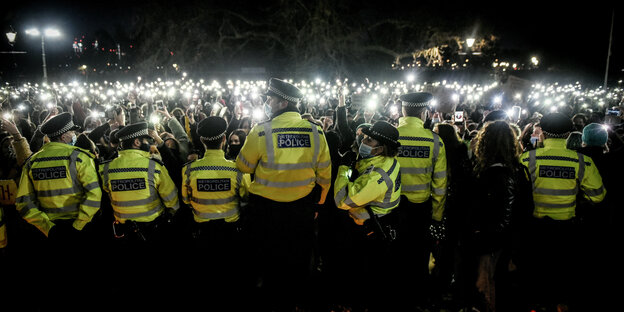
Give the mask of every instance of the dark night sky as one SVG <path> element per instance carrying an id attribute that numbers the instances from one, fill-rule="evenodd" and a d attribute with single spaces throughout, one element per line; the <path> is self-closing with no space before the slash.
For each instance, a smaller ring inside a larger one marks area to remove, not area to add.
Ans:
<path id="1" fill-rule="evenodd" d="M 379 15 L 392 15 L 397 12 L 424 11 L 445 21 L 450 21 L 468 18 L 474 21 L 474 29 L 478 30 L 486 26 L 500 35 L 500 44 L 502 48 L 526 50 L 540 55 L 543 65 L 550 67 L 564 67 L 573 66 L 579 70 L 600 77 L 604 76 L 612 11 L 612 7 L 587 2 L 580 5 L 574 5 L 569 2 L 558 6 L 549 5 L 545 7 L 543 2 L 528 3 L 524 2 L 504 2 L 498 5 L 468 5 L 463 2 L 437 2 L 433 4 L 424 4 L 420 1 L 408 2 L 390 0 L 361 3 L 353 0 L 354 11 L 361 6 L 373 7 L 378 6 Z M 51 53 L 66 46 L 75 36 L 111 26 L 125 19 L 133 7 L 141 7 L 149 9 L 149 1 L 126 1 L 112 0 L 110 1 L 15 1 L 5 8 L 3 27 L 7 30 L 10 23 L 18 32 L 18 36 L 25 37 L 24 30 L 30 26 L 43 25 L 55 25 L 68 35 L 62 41 L 46 43 Z M 624 24 L 622 15 L 616 11 L 611 62 L 611 71 L 621 75 L 624 67 Z M 236 5 L 249 5 L 257 2 L 245 2 L 227 1 Z M 186 2 L 180 1 L 170 2 L 173 6 L 184 6 Z M 33 48 L 37 47 L 36 40 L 31 39 Z M 273 1 L 261 1 L 265 5 Z"/>

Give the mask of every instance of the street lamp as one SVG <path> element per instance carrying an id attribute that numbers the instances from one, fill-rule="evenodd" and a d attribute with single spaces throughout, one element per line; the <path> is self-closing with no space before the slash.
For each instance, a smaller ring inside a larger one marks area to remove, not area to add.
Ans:
<path id="1" fill-rule="evenodd" d="M 467 47 L 470 48 L 472 47 L 475 41 L 475 38 L 467 38 L 466 41 Z"/>
<path id="2" fill-rule="evenodd" d="M 45 37 L 56 37 L 60 36 L 60 32 L 58 30 L 49 28 L 47 29 L 42 33 L 37 29 L 34 28 L 26 30 L 26 34 L 33 36 L 40 36 L 41 38 L 42 60 L 43 78 L 43 82 L 47 84 L 47 70 L 46 66 L 45 47 Z"/>
<path id="3" fill-rule="evenodd" d="M 15 41 L 17 33 L 13 31 L 10 31 L 6 33 L 6 36 L 11 46 L 15 43 Z"/>

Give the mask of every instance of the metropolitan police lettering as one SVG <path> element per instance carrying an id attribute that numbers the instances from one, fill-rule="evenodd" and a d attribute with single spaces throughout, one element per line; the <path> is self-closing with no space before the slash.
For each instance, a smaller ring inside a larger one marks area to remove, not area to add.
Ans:
<path id="1" fill-rule="evenodd" d="M 229 191 L 231 188 L 231 183 L 230 179 L 197 179 L 197 190 L 203 192 L 210 192 Z"/>
<path id="2" fill-rule="evenodd" d="M 398 157 L 415 158 L 429 158 L 430 152 L 430 147 L 426 146 L 412 146 L 404 145 L 406 146 L 401 146 L 399 149 L 399 153 Z"/>
<path id="3" fill-rule="evenodd" d="M 115 192 L 118 191 L 128 191 L 146 189 L 146 183 L 144 178 L 136 178 L 132 179 L 127 179 L 111 180 L 111 191 Z"/>
<path id="4" fill-rule="evenodd" d="M 311 147 L 310 136 L 307 134 L 277 134 L 278 144 L 278 148 L 292 148 Z"/>
<path id="5" fill-rule="evenodd" d="M 61 179 L 67 177 L 66 168 L 65 166 L 57 166 L 59 167 L 37 168 L 33 168 L 31 172 L 32 174 L 33 180 L 42 180 Z"/>
<path id="6" fill-rule="evenodd" d="M 553 178 L 568 179 L 575 179 L 575 167 L 552 166 L 548 166 L 542 165 L 539 168 L 539 177 Z"/>

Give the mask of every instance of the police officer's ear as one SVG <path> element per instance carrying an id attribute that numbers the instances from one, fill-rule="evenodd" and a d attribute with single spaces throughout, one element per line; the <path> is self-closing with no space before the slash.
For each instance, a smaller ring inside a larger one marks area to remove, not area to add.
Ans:
<path id="1" fill-rule="evenodd" d="M 140 148 L 142 143 L 142 139 L 138 138 L 135 138 L 133 141 L 132 147 L 135 148 Z"/>

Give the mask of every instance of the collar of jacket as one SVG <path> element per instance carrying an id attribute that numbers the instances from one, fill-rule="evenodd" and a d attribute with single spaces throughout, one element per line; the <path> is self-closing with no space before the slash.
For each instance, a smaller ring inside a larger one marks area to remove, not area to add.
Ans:
<path id="1" fill-rule="evenodd" d="M 57 142 L 49 142 L 44 145 L 48 147 L 46 148 L 55 149 L 67 149 L 76 150 L 76 149 L 87 154 L 93 158 L 96 156 L 89 151 L 85 149 L 75 146 L 70 145 L 65 143 Z"/>
<path id="2" fill-rule="evenodd" d="M 548 139 L 543 140 L 544 148 L 551 148 L 566 149 L 566 139 L 560 138 L 548 138 Z"/>
<path id="3" fill-rule="evenodd" d="M 287 106 L 287 107 L 277 112 L 276 113 L 272 118 L 273 119 L 277 118 L 277 117 L 287 113 L 291 113 L 295 112 L 301 119 L 301 115 L 299 113 L 298 109 L 295 107 Z"/>
<path id="4" fill-rule="evenodd" d="M 409 125 L 413 125 L 417 127 L 424 128 L 424 123 L 420 118 L 416 117 L 404 116 L 406 117 L 400 117 L 399 120 L 399 128 L 400 126 Z"/>
<path id="5" fill-rule="evenodd" d="M 220 149 L 206 149 L 204 153 L 203 159 L 208 157 L 212 158 L 216 157 L 225 158 L 224 153 L 224 151 Z"/>
<path id="6" fill-rule="evenodd" d="M 150 153 L 142 150 L 136 149 L 126 149 L 119 151 L 119 156 L 125 155 L 140 156 L 148 158 L 150 158 Z"/>
<path id="7" fill-rule="evenodd" d="M 364 169 L 365 170 L 372 165 L 375 167 L 382 167 L 383 163 L 387 160 L 388 157 L 382 155 L 378 155 L 373 157 L 359 160 L 356 164 L 356 170 L 361 173 Z"/>
<path id="8" fill-rule="evenodd" d="M 273 122 L 273 120 L 292 119 L 301 119 L 301 116 L 298 111 L 282 111 L 276 116 L 271 119 Z"/>

